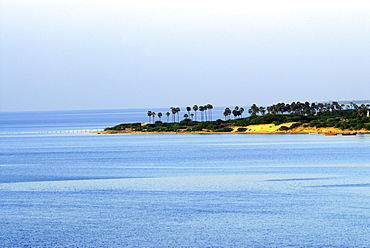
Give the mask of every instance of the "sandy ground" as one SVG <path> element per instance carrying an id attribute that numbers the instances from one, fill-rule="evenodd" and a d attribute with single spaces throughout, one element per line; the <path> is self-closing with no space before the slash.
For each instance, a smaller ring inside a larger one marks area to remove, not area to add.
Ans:
<path id="1" fill-rule="evenodd" d="M 279 131 L 279 128 L 283 126 L 290 127 L 294 122 L 290 123 L 286 123 L 278 125 L 270 124 L 249 125 L 249 126 L 243 128 L 247 128 L 247 133 L 341 133 L 342 131 L 343 130 L 337 128 L 331 127 L 322 128 L 310 127 L 305 127 L 301 126 L 287 131 Z M 234 127 L 235 132 L 239 127 Z"/>

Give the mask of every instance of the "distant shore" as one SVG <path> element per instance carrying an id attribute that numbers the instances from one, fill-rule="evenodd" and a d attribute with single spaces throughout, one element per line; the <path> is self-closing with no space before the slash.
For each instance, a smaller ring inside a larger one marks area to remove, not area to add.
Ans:
<path id="1" fill-rule="evenodd" d="M 280 103 L 267 107 L 259 107 L 254 104 L 248 109 L 249 117 L 242 117 L 245 108 L 235 106 L 234 111 L 227 107 L 223 113 L 224 119 L 213 120 L 212 113 L 213 106 L 210 104 L 203 106 L 199 106 L 201 121 L 196 119 L 196 113 L 199 107 L 195 104 L 191 114 L 192 109 L 189 105 L 186 108 L 187 113 L 184 114 L 184 119 L 180 120 L 180 107 L 171 107 L 172 117 L 172 121 L 169 121 L 171 115 L 170 111 L 166 113 L 167 121 L 165 122 L 161 119 L 164 115 L 160 112 L 156 113 L 149 110 L 147 114 L 149 122 L 131 123 L 124 123 L 109 127 L 98 133 L 103 134 L 119 134 L 123 133 L 138 134 L 162 134 L 181 133 L 196 134 L 229 133 L 294 133 L 298 134 L 315 133 L 330 135 L 334 135 L 338 134 L 349 135 L 361 134 L 370 132 L 370 104 L 358 106 L 354 103 L 348 106 L 344 106 L 340 105 L 336 102 L 330 103 L 296 103 L 294 102 L 290 104 Z M 231 114 L 235 117 L 230 119 Z M 155 121 L 157 115 L 159 119 Z"/>
<path id="2" fill-rule="evenodd" d="M 338 128 L 332 127 L 323 127 L 319 128 L 315 127 L 305 127 L 301 126 L 287 130 L 280 130 L 284 126 L 288 128 L 296 122 L 292 122 L 290 123 L 284 123 L 279 125 L 271 124 L 263 124 L 243 126 L 233 126 L 231 127 L 233 130 L 229 132 L 218 132 L 206 130 L 200 131 L 196 131 L 178 130 L 177 132 L 173 131 L 138 131 L 116 130 L 108 130 L 93 132 L 99 134 L 216 134 L 235 133 L 239 133 L 274 134 L 283 134 L 287 133 L 302 134 L 324 134 L 328 135 L 345 134 L 361 134 L 370 133 L 369 131 L 365 130 L 342 130 Z M 241 128 L 246 129 L 245 131 L 237 131 Z"/>

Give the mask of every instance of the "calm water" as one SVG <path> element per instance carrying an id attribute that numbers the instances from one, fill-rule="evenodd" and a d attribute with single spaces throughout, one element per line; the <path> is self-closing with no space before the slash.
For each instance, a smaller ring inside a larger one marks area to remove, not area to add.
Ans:
<path id="1" fill-rule="evenodd" d="M 151 247 L 177 247 L 181 246 L 204 247 L 370 247 L 370 135 L 349 136 L 240 134 L 205 135 L 186 134 L 144 135 L 102 135 L 87 133 L 70 133 L 54 131 L 98 129 L 124 122 L 137 121 L 146 121 L 145 110 L 87 111 L 1 113 L 0 188 L 0 247 L 120 247 L 124 246 Z"/>

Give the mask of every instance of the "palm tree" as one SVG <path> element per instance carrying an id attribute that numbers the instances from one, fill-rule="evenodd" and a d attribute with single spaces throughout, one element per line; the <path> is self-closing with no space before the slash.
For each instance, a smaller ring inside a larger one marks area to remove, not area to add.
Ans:
<path id="1" fill-rule="evenodd" d="M 192 120 L 194 116 L 194 114 L 193 113 L 190 114 L 191 118 Z"/>
<path id="2" fill-rule="evenodd" d="M 203 113 L 205 109 L 204 110 L 204 106 L 199 106 L 199 111 L 201 111 L 201 119 L 203 122 Z"/>
<path id="3" fill-rule="evenodd" d="M 161 112 L 157 112 L 159 113 L 157 114 L 159 119 L 161 120 L 162 116 L 162 113 Z"/>
<path id="4" fill-rule="evenodd" d="M 188 116 L 190 116 L 191 107 L 189 106 L 187 106 L 186 109 L 187 113 L 188 111 Z"/>
<path id="5" fill-rule="evenodd" d="M 171 111 L 173 115 L 173 121 L 174 123 L 176 119 L 175 118 L 176 112 L 177 114 L 176 107 L 171 107 Z"/>
<path id="6" fill-rule="evenodd" d="M 233 116 L 234 114 L 234 119 L 236 119 L 236 117 L 238 114 L 238 110 L 234 109 L 232 112 Z"/>
<path id="7" fill-rule="evenodd" d="M 185 120 L 189 119 L 189 115 L 188 114 L 184 114 L 184 116 L 183 116 Z"/>
<path id="8" fill-rule="evenodd" d="M 153 122 L 154 124 L 154 119 L 156 115 L 156 113 L 154 112 L 152 112 Z"/>
<path id="9" fill-rule="evenodd" d="M 227 118 L 228 116 L 230 120 L 231 110 L 231 109 L 227 107 L 224 112 L 223 114 L 225 117 L 225 122 Z"/>
<path id="10" fill-rule="evenodd" d="M 266 109 L 269 115 L 272 111 L 272 107 L 270 106 L 269 105 Z"/>
<path id="11" fill-rule="evenodd" d="M 257 115 L 257 114 L 259 111 L 259 107 L 255 104 L 254 103 L 248 111 L 251 115 Z"/>
<path id="12" fill-rule="evenodd" d="M 223 113 L 223 114 L 225 118 L 225 122 L 228 115 L 228 111 L 225 109 Z"/>
<path id="13" fill-rule="evenodd" d="M 205 118 L 206 122 L 208 118 L 207 117 L 207 108 L 208 110 L 207 105 L 202 106 L 204 107 Z"/>
<path id="14" fill-rule="evenodd" d="M 241 114 L 241 118 L 244 112 L 245 111 L 243 107 L 242 106 L 239 110 Z"/>
<path id="15" fill-rule="evenodd" d="M 265 107 L 261 107 L 263 106 L 259 107 L 259 113 L 260 111 L 262 115 L 264 115 L 266 111 Z"/>
<path id="16" fill-rule="evenodd" d="M 207 104 L 207 109 L 211 110 L 210 111 L 210 121 L 212 121 L 212 115 L 213 105 L 211 104 Z"/>
<path id="17" fill-rule="evenodd" d="M 181 114 L 179 114 L 181 110 L 179 107 L 176 107 L 176 112 L 178 115 L 178 122 L 180 122 L 179 117 L 180 119 L 179 115 Z"/>
<path id="18" fill-rule="evenodd" d="M 169 121 L 170 112 L 166 112 L 167 120 L 168 123 Z"/>
<path id="19" fill-rule="evenodd" d="M 351 109 L 355 108 L 354 107 L 354 102 L 350 102 Z"/>
<path id="20" fill-rule="evenodd" d="M 332 102 L 333 107 L 337 110 L 341 110 L 341 107 L 339 103 L 335 101 Z"/>
<path id="21" fill-rule="evenodd" d="M 196 120 L 196 111 L 198 111 L 198 106 L 196 105 L 194 105 L 193 108 L 195 115 L 195 122 Z"/>
<path id="22" fill-rule="evenodd" d="M 147 114 L 147 115 L 149 119 L 149 124 L 150 122 L 150 118 L 152 115 L 152 111 L 148 111 Z"/>

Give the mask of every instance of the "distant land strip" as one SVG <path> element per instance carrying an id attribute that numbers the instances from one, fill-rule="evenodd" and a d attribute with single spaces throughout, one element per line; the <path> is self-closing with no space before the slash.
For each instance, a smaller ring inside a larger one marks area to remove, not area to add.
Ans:
<path id="1" fill-rule="evenodd" d="M 181 109 L 178 107 L 170 107 L 170 111 L 165 113 L 166 121 L 162 121 L 163 114 L 160 112 L 156 113 L 152 111 L 147 111 L 148 122 L 136 123 L 125 123 L 106 128 L 102 131 L 95 132 L 101 134 L 117 134 L 128 133 L 132 134 L 165 133 L 192 133 L 196 134 L 217 133 L 316 133 L 330 135 L 347 135 L 366 134 L 370 133 L 370 103 L 359 105 L 351 101 L 347 104 L 335 102 L 325 103 L 311 103 L 307 102 L 294 102 L 287 104 L 282 102 L 266 107 L 262 107 L 252 104 L 248 111 L 249 117 L 242 117 L 245 111 L 243 107 L 236 106 L 233 110 L 229 108 L 225 108 L 223 115 L 223 119 L 212 120 L 213 104 L 187 106 L 184 111 L 183 118 L 180 118 Z M 156 116 L 159 120 L 154 120 Z"/>

